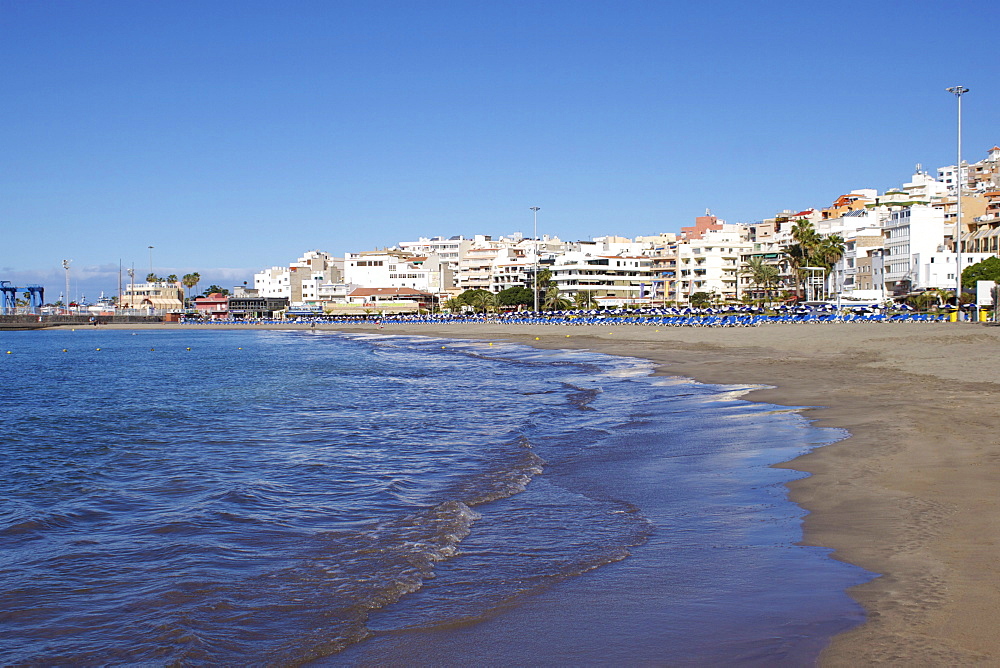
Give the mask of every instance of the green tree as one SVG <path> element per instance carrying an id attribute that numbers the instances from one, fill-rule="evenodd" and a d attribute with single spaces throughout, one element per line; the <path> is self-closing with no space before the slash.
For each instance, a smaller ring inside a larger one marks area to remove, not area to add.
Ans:
<path id="1" fill-rule="evenodd" d="M 711 303 L 711 295 L 706 292 L 700 291 L 692 294 L 689 299 L 691 305 L 696 308 L 703 308 L 708 307 Z"/>
<path id="2" fill-rule="evenodd" d="M 178 278 L 176 274 L 171 274 L 166 277 L 166 281 L 171 283 L 175 283 L 178 282 Z"/>
<path id="3" fill-rule="evenodd" d="M 581 291 L 574 294 L 573 304 L 575 308 L 579 309 L 592 308 L 592 293 L 589 291 Z"/>
<path id="4" fill-rule="evenodd" d="M 796 278 L 797 287 L 800 295 L 804 293 L 804 286 L 807 275 L 806 267 L 818 267 L 823 269 L 824 282 L 832 269 L 843 256 L 845 251 L 845 241 L 841 236 L 835 234 L 824 237 L 819 234 L 811 222 L 806 219 L 801 219 L 796 222 L 791 231 L 791 237 L 796 242 L 786 248 L 785 254 Z"/>
<path id="5" fill-rule="evenodd" d="M 560 310 L 567 309 L 570 305 L 570 301 L 562 296 L 556 286 L 552 285 L 545 292 L 542 308 L 550 310 Z"/>
<path id="6" fill-rule="evenodd" d="M 942 306 L 954 301 L 954 291 L 937 287 L 936 289 L 928 291 L 936 301 L 938 306 Z"/>
<path id="7" fill-rule="evenodd" d="M 476 312 L 480 312 L 485 309 L 485 305 L 488 298 L 487 296 L 493 294 L 488 291 L 481 289 L 471 289 L 463 292 L 455 298 L 462 304 L 472 307 Z"/>
<path id="8" fill-rule="evenodd" d="M 552 286 L 552 274 L 551 270 L 547 268 L 543 268 L 538 273 L 538 278 L 537 282 L 539 290 L 544 293 Z"/>
<path id="9" fill-rule="evenodd" d="M 505 289 L 497 294 L 501 305 L 506 306 L 529 306 L 533 305 L 533 294 L 530 289 L 520 286 L 514 286 Z"/>
<path id="10" fill-rule="evenodd" d="M 816 244 L 813 250 L 813 262 L 815 262 L 815 266 L 823 267 L 828 272 L 843 258 L 846 248 L 845 240 L 839 234 L 831 234 L 820 239 Z"/>
<path id="11" fill-rule="evenodd" d="M 484 290 L 477 290 L 470 296 L 469 303 L 476 311 L 484 313 L 498 310 L 500 303 L 497 294 Z"/>
<path id="12" fill-rule="evenodd" d="M 188 291 L 188 294 L 200 281 L 200 275 L 197 271 L 192 273 L 186 274 L 182 277 L 181 281 L 184 286 Z"/>
<path id="13" fill-rule="evenodd" d="M 213 284 L 203 291 L 202 296 L 206 297 L 213 293 L 217 293 L 228 296 L 231 292 L 229 290 L 217 285 Z"/>
<path id="14" fill-rule="evenodd" d="M 961 281 L 963 288 L 975 288 L 977 281 L 992 281 L 1000 283 L 1000 257 L 993 256 L 982 261 L 965 268 L 962 273 Z"/>
<path id="15" fill-rule="evenodd" d="M 771 291 L 778 283 L 780 278 L 780 272 L 777 266 L 767 263 L 761 256 L 751 258 L 743 272 L 745 275 L 749 276 L 751 282 L 754 286 L 763 290 L 764 294 L 764 301 L 769 303 Z"/>

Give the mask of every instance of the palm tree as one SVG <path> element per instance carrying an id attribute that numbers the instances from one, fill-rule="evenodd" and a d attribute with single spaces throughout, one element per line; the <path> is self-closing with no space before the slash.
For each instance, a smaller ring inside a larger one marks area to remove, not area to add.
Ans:
<path id="1" fill-rule="evenodd" d="M 806 219 L 799 219 L 792 228 L 791 233 L 792 239 L 796 242 L 788 247 L 785 252 L 796 279 L 797 293 L 801 293 L 805 282 L 805 267 L 811 266 L 811 261 L 815 248 L 819 241 L 819 236 L 811 222 Z"/>
<path id="2" fill-rule="evenodd" d="M 475 308 L 477 312 L 483 312 L 498 311 L 501 302 L 498 295 L 494 293 L 484 290 L 479 290 L 470 296 L 471 305 Z"/>
<path id="3" fill-rule="evenodd" d="M 913 304 L 918 310 L 925 311 L 929 310 L 930 306 L 937 304 L 937 295 L 932 291 L 925 291 L 915 296 L 912 300 Z"/>
<path id="4" fill-rule="evenodd" d="M 175 283 L 179 280 L 176 274 L 171 274 L 166 277 L 167 282 L 171 283 Z"/>
<path id="5" fill-rule="evenodd" d="M 823 279 L 825 284 L 827 276 L 835 265 L 843 256 L 846 248 L 844 239 L 840 235 L 832 234 L 824 237 L 819 234 L 811 222 L 806 219 L 801 219 L 796 222 L 791 231 L 791 235 L 795 243 L 786 248 L 785 253 L 794 272 L 799 288 L 804 284 L 806 276 L 806 267 L 818 267 L 823 269 Z"/>
<path id="6" fill-rule="evenodd" d="M 945 305 L 954 298 L 954 291 L 942 288 L 936 288 L 928 292 L 937 300 L 937 306 L 941 307 Z"/>
<path id="7" fill-rule="evenodd" d="M 200 281 L 200 275 L 198 272 L 195 272 L 184 275 L 182 279 L 182 284 L 187 288 L 188 292 L 197 285 Z"/>
<path id="8" fill-rule="evenodd" d="M 543 309 L 554 310 L 562 310 L 568 308 L 570 305 L 570 301 L 561 295 L 557 287 L 553 285 L 547 289 L 544 296 L 544 300 L 542 305 Z"/>
<path id="9" fill-rule="evenodd" d="M 761 256 L 752 257 L 743 273 L 749 276 L 752 284 L 756 287 L 762 288 L 764 292 L 764 299 L 767 303 L 772 288 L 778 283 L 780 276 L 779 268 L 774 265 L 766 262 Z"/>
<path id="10" fill-rule="evenodd" d="M 824 285 L 828 276 L 832 271 L 833 267 L 843 258 L 846 248 L 845 240 L 837 233 L 820 238 L 814 249 L 813 258 L 811 262 L 816 263 L 813 265 L 821 267 L 825 270 L 824 277 Z"/>

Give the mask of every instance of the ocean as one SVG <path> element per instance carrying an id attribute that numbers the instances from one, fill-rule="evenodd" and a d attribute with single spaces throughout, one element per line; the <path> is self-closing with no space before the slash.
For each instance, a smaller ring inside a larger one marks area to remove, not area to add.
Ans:
<path id="1" fill-rule="evenodd" d="M 94 664 L 413 665 L 528 664 L 809 665 L 833 635 L 863 622 L 863 611 L 844 592 L 873 575 L 831 558 L 827 549 L 799 545 L 803 510 L 788 501 L 784 484 L 801 473 L 770 467 L 846 435 L 813 426 L 792 408 L 748 402 L 743 387 L 702 385 L 686 379 L 653 375 L 651 362 L 578 351 L 542 351 L 512 344 L 309 331 L 237 330 L 81 330 L 0 333 L 0 371 L 5 399 L 0 424 L 0 664 Z"/>

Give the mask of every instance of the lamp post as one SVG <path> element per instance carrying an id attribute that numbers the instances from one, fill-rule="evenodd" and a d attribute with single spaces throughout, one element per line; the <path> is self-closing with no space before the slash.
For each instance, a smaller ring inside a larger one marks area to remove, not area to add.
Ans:
<path id="1" fill-rule="evenodd" d="M 129 296 L 129 305 L 130 313 L 134 306 L 135 291 L 134 282 L 134 277 L 135 273 L 134 266 L 131 266 L 127 271 L 129 278 L 130 283 Z"/>
<path id="2" fill-rule="evenodd" d="M 969 92 L 968 88 L 961 86 L 956 86 L 945 89 L 955 95 L 957 100 L 957 153 L 956 176 L 956 221 L 955 226 L 956 270 L 956 321 L 960 320 L 961 310 L 960 312 L 962 288 L 962 163 L 962 94 Z"/>
<path id="3" fill-rule="evenodd" d="M 533 206 L 528 208 L 533 211 L 534 225 L 533 237 L 534 239 L 534 267 L 533 276 L 534 310 L 536 313 L 539 309 L 538 280 L 538 246 L 537 223 L 537 212 L 541 208 L 537 206 Z"/>
<path id="4" fill-rule="evenodd" d="M 65 298 L 63 301 L 63 308 L 65 313 L 69 313 L 70 289 L 70 266 L 71 260 L 66 260 L 62 260 L 62 265 L 65 271 L 65 279 L 66 285 Z"/>

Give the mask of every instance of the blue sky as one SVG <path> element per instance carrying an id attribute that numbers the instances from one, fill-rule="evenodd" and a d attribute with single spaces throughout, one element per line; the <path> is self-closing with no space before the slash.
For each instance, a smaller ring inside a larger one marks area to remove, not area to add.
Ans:
<path id="1" fill-rule="evenodd" d="M 51 301 L 63 290 L 62 258 L 73 260 L 73 297 L 116 291 L 119 260 L 144 277 L 152 260 L 156 274 L 200 272 L 204 282 L 230 286 L 252 278 L 253 271 L 290 262 L 310 248 L 343 254 L 433 235 L 531 233 L 531 205 L 539 205 L 539 231 L 569 239 L 677 231 L 706 209 L 732 222 L 759 220 L 783 209 L 819 208 L 854 187 L 888 188 L 906 181 L 918 161 L 930 170 L 955 160 L 955 99 L 943 89 L 959 83 L 972 89 L 963 99 L 964 156 L 975 161 L 1000 140 L 998 77 L 993 51 L 1000 10 L 991 3 L 861 2 L 488 1 L 98 1 L 0 0 L 0 230 L 0 280 L 43 283 Z"/>

